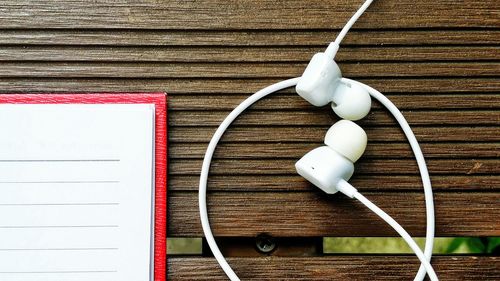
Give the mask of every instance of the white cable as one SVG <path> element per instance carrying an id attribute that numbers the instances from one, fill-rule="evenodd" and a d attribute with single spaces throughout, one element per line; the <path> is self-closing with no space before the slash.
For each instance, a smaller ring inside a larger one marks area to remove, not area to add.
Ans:
<path id="1" fill-rule="evenodd" d="M 372 0 L 368 0 L 364 2 L 364 3 L 350 19 L 343 28 L 337 36 L 337 37 L 334 42 L 331 43 L 326 50 L 325 53 L 329 55 L 332 59 L 334 58 L 337 51 L 341 42 L 344 38 L 353 25 L 372 3 L 374 1 Z"/>
<path id="2" fill-rule="evenodd" d="M 219 126 L 212 138 L 207 148 L 202 166 L 199 187 L 199 206 L 201 223 L 206 240 L 214 256 L 224 271 L 231 281 L 240 281 L 240 280 L 229 265 L 220 251 L 213 236 L 209 222 L 206 202 L 207 182 L 210 165 L 213 154 L 218 143 L 223 134 L 232 122 L 247 108 L 260 99 L 270 94 L 283 89 L 297 85 L 299 78 L 293 78 L 276 83 L 261 90 L 249 97 L 234 109 L 224 120 Z"/>
<path id="3" fill-rule="evenodd" d="M 434 241 L 435 229 L 435 220 L 433 194 L 430 178 L 423 154 L 416 138 L 411 128 L 402 114 L 396 106 L 385 96 L 377 90 L 363 83 L 342 77 L 343 82 L 348 82 L 355 83 L 364 87 L 370 94 L 374 98 L 384 105 L 391 113 L 395 118 L 401 127 L 410 144 L 416 159 L 421 176 L 423 185 L 426 208 L 426 216 L 427 220 L 426 229 L 426 242 L 424 250 L 424 254 L 429 262 L 431 260 Z M 357 20 L 366 10 L 374 0 L 367 0 L 350 19 L 338 35 L 335 41 L 329 45 L 325 52 L 334 58 L 341 42 Z M 415 275 L 414 281 L 421 281 L 425 279 L 426 271 L 423 265 L 421 265 L 416 276 Z"/>
<path id="4" fill-rule="evenodd" d="M 385 96 L 377 90 L 363 83 L 353 80 L 345 78 L 340 79 L 344 82 L 357 84 L 365 88 L 369 92 L 371 96 L 377 100 L 388 109 L 397 121 L 402 129 L 411 147 L 417 162 L 424 190 L 424 194 L 426 207 L 426 217 L 427 221 L 426 230 L 426 241 L 424 250 L 424 254 L 429 262 L 431 260 L 435 233 L 435 222 L 434 205 L 432 187 L 430 178 L 425 160 L 419 144 L 411 128 L 402 114 L 396 106 Z M 422 281 L 425 277 L 426 272 L 422 264 L 414 280 L 415 281 Z"/>
<path id="5" fill-rule="evenodd" d="M 391 217 L 386 213 L 365 197 L 357 191 L 354 195 L 354 198 L 358 199 L 362 203 L 389 224 L 406 242 L 414 252 L 419 259 L 422 265 L 421 265 L 426 271 L 432 281 L 438 281 L 438 278 L 434 270 L 429 261 L 422 251 L 416 243 L 403 227 L 399 224 Z"/>
<path id="6" fill-rule="evenodd" d="M 358 190 L 345 180 L 341 179 L 338 183 L 336 187 L 338 190 L 348 196 L 348 197 L 357 199 L 372 211 L 380 217 L 390 225 L 405 241 L 408 245 L 414 252 L 421 262 L 422 266 L 426 269 L 429 275 L 431 281 L 439 281 L 437 276 L 430 262 L 416 243 L 404 228 L 385 212 L 357 191 Z"/>
<path id="7" fill-rule="evenodd" d="M 367 9 L 371 4 L 372 4 L 373 0 L 368 0 L 364 2 L 364 3 L 351 18 L 346 24 L 341 31 L 337 36 L 336 40 L 334 42 L 340 45 L 341 42 L 344 38 L 350 29 L 359 18 Z"/>
<path id="8" fill-rule="evenodd" d="M 199 203 L 200 217 L 204 234 L 208 244 L 214 256 L 224 271 L 231 281 L 240 281 L 240 280 L 229 265 L 220 251 L 212 233 L 208 217 L 206 198 L 208 174 L 212 157 L 219 140 L 230 125 L 244 110 L 260 99 L 274 92 L 290 87 L 295 86 L 300 78 L 293 78 L 269 86 L 257 92 L 248 98 L 235 108 L 224 120 L 219 126 L 212 138 L 207 148 L 202 166 L 199 187 Z M 398 230 L 395 226 L 387 221 L 407 242 L 421 260 L 423 256 L 428 264 L 432 253 L 434 234 L 434 209 L 432 191 L 430 180 L 424 158 L 419 145 L 414 135 L 404 117 L 393 103 L 378 91 L 362 83 L 346 78 L 342 78 L 343 82 L 352 83 L 356 83 L 366 88 L 370 95 L 381 102 L 394 116 L 403 130 L 411 146 L 417 160 L 424 187 L 427 216 L 427 229 L 425 250 L 423 255 L 419 256 L 418 252 L 402 234 L 401 229 L 407 234 L 402 228 Z M 428 269 L 424 262 L 415 279 L 421 281 L 425 277 L 426 269 L 432 279 L 433 271 Z M 381 210 L 370 202 L 374 206 L 368 205 L 361 198 L 355 197 L 370 208 L 374 207 L 380 210 L 377 214 L 383 218 L 386 219 L 380 212 L 388 216 Z"/>
<path id="9" fill-rule="evenodd" d="M 419 145 L 410 127 L 401 113 L 393 103 L 378 91 L 362 83 L 350 79 L 342 78 L 344 82 L 356 83 L 366 88 L 370 95 L 383 104 L 394 116 L 403 130 L 410 144 L 417 161 L 423 183 L 425 196 L 427 221 L 426 242 L 424 255 L 405 230 L 384 212 L 360 194 L 355 197 L 384 219 L 402 236 L 422 262 L 422 264 L 414 280 L 421 281 L 425 278 L 426 270 L 433 281 L 438 279 L 429 262 L 432 255 L 433 242 L 434 236 L 434 208 L 431 183 L 423 155 Z M 216 243 L 210 227 L 207 209 L 206 198 L 208 174 L 212 157 L 218 142 L 229 125 L 247 108 L 260 99 L 276 91 L 290 87 L 295 86 L 300 78 L 293 78 L 269 86 L 257 92 L 245 100 L 230 113 L 220 125 L 214 134 L 207 148 L 204 159 L 200 176 L 199 193 L 199 201 L 200 217 L 204 233 L 208 244 L 214 256 L 224 271 L 231 281 L 241 281 L 229 265 L 220 251 Z M 367 0 L 351 18 L 341 31 L 335 41 L 330 44 L 325 52 L 333 59 L 339 47 L 339 44 L 356 21 L 360 17 L 374 0 Z"/>

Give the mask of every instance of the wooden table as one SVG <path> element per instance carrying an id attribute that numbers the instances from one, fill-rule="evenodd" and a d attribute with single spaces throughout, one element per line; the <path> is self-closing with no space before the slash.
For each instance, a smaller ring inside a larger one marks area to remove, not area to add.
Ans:
<path id="1" fill-rule="evenodd" d="M 197 183 L 204 151 L 215 128 L 230 111 L 247 96 L 270 83 L 300 75 L 312 54 L 324 49 L 360 4 L 360 0 L 273 1 L 269 0 L 132 1 L 18 0 L 0 2 L 0 91 L 5 92 L 127 92 L 164 91 L 169 93 L 169 202 L 168 237 L 201 237 L 197 200 Z M 398 105 L 413 127 L 427 158 L 435 193 L 437 236 L 500 236 L 500 167 L 499 163 L 500 141 L 500 56 L 500 5 L 498 1 L 379 0 L 375 2 L 347 36 L 336 58 L 345 76 L 362 81 L 382 91 Z M 212 224 L 232 264 L 243 280 L 411 280 L 419 265 L 414 256 L 322 255 L 321 236 L 397 236 L 390 228 L 359 204 L 342 196 L 327 196 L 296 175 L 293 165 L 304 153 L 320 145 L 327 129 L 338 118 L 327 108 L 313 108 L 289 89 L 257 103 L 230 128 L 216 152 L 209 183 L 209 205 Z M 369 139 L 367 152 L 357 165 L 352 183 L 401 223 L 414 236 L 425 236 L 425 213 L 422 188 L 414 158 L 397 124 L 377 102 L 370 115 L 358 123 L 366 129 Z M 442 280 L 500 280 L 500 258 L 488 256 L 437 256 L 433 263 Z M 168 257 L 169 280 L 226 280 L 213 258 L 197 256 Z M 260 255 L 254 249 L 254 238 L 263 233 L 274 237 L 279 248 L 270 255 Z"/>

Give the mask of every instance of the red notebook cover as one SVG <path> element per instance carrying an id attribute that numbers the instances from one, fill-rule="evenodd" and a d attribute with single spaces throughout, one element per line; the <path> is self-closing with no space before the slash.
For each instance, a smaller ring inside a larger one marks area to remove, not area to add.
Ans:
<path id="1" fill-rule="evenodd" d="M 136 104 L 155 104 L 155 192 L 155 222 L 154 245 L 154 281 L 166 281 L 166 221 L 167 215 L 166 208 L 167 190 L 166 192 L 167 170 L 167 126 L 166 93 L 96 93 L 94 94 L 0 94 L 0 103 L 25 104 Z"/>

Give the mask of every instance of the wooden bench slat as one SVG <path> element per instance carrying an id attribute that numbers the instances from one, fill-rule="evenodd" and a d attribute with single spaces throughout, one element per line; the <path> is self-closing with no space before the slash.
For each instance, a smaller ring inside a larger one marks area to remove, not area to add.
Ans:
<path id="1" fill-rule="evenodd" d="M 276 5 L 275 1 L 269 0 L 261 1 L 251 0 L 230 2 L 221 0 L 185 1 L 180 0 L 164 2 L 160 5 L 155 1 L 94 1 L 91 6 L 85 2 L 67 0 L 54 2 L 49 0 L 40 0 L 35 3 L 28 0 L 20 0 L 3 4 L 3 12 L 0 17 L 0 26 L 7 28 L 131 28 L 156 29 L 268 29 L 341 28 L 358 8 L 362 1 L 353 2 L 349 0 L 335 1 L 314 0 L 310 1 L 287 1 L 285 5 Z M 356 24 L 356 28 L 376 28 L 459 27 L 498 27 L 498 4 L 496 0 L 479 1 L 454 1 L 452 5 L 445 1 L 422 0 L 417 2 L 409 0 L 389 0 L 375 2 L 368 11 Z M 25 11 L 29 6 L 29 12 Z"/>
<path id="2" fill-rule="evenodd" d="M 0 77 L 44 78 L 49 77 L 57 78 L 61 77 L 70 78 L 209 78 L 290 78 L 300 76 L 308 63 L 177 63 L 127 63 L 109 62 L 105 63 L 87 62 L 3 62 L 0 71 Z M 376 77 L 425 77 L 429 78 L 436 77 L 497 77 L 500 71 L 500 62 L 454 62 L 402 62 L 344 63 L 339 64 L 345 77 L 359 78 Z"/>
<path id="3" fill-rule="evenodd" d="M 120 92 L 125 90 L 138 92 L 151 91 L 166 91 L 170 96 L 187 93 L 205 95 L 226 93 L 251 94 L 271 84 L 278 82 L 280 78 L 251 78 L 243 79 L 234 77 L 213 79 L 203 78 L 177 78 L 146 79 L 135 77 L 126 79 L 116 78 L 77 78 L 63 77 L 51 78 L 27 77 L 5 78 L 0 77 L 0 91 L 5 93 L 12 92 L 105 92 L 113 91 Z M 475 78 L 471 77 L 449 78 L 385 78 L 381 77 L 369 79 L 363 78 L 356 79 L 375 88 L 384 93 L 403 93 L 410 95 L 414 93 L 431 92 L 436 94 L 443 93 L 484 93 L 493 92 L 497 93 L 500 86 L 500 79 L 492 78 Z M 291 93 L 292 89 L 286 90 Z"/>
<path id="4" fill-rule="evenodd" d="M 114 46 L 106 47 L 100 46 L 96 47 L 90 46 L 79 47 L 69 46 L 24 46 L 2 47 L 0 51 L 0 61 L 83 61 L 126 62 L 248 62 L 298 62 L 307 63 L 314 53 L 325 51 L 326 46 L 304 47 L 218 47 L 143 47 L 118 47 Z M 414 61 L 470 61 L 499 60 L 500 50 L 489 46 L 469 46 L 465 48 L 461 46 L 387 47 L 358 47 L 354 48 L 344 47 L 340 50 L 335 59 L 338 63 L 353 61 L 357 62 L 392 61 L 401 61 L 405 62 Z"/>
<path id="5" fill-rule="evenodd" d="M 330 109 L 322 109 L 312 108 L 309 110 L 300 110 L 296 111 L 278 110 L 269 111 L 255 110 L 248 110 L 234 121 L 234 124 L 240 126 L 283 126 L 291 124 L 298 125 L 309 126 L 331 125 L 339 119 Z M 498 125 L 500 120 L 500 110 L 461 110 L 457 111 L 425 110 L 419 110 L 417 111 L 403 111 L 404 116 L 411 125 L 440 125 L 444 126 L 451 125 Z M 169 113 L 169 126 L 218 126 L 231 111 L 174 111 Z M 377 110 L 372 110 L 367 116 L 357 123 L 361 126 L 372 126 L 397 125 L 391 114 L 385 111 Z"/>
<path id="6" fill-rule="evenodd" d="M 324 144 L 323 142 L 309 143 L 281 143 L 224 143 L 219 145 L 212 158 L 217 159 L 298 159 L 311 150 Z M 500 158 L 500 142 L 490 143 L 483 142 L 481 143 L 422 143 L 421 147 L 426 158 L 444 158 L 448 159 L 459 158 Z M 408 143 L 403 143 L 397 142 L 369 143 L 365 152 L 362 157 L 365 159 L 375 158 L 380 159 L 390 159 L 409 158 L 413 159 L 414 156 Z M 170 159 L 177 161 L 182 161 L 186 159 L 203 159 L 207 147 L 207 143 L 172 143 L 168 146 Z"/>
<path id="7" fill-rule="evenodd" d="M 214 191 L 220 191 L 243 192 L 247 191 L 258 192 L 272 191 L 276 192 L 285 191 L 311 191 L 316 189 L 312 185 L 296 174 L 288 175 L 260 175 L 257 177 L 254 175 L 210 175 L 208 182 L 209 190 Z M 350 181 L 357 188 L 361 191 L 395 191 L 399 192 L 410 191 L 423 192 L 420 175 L 363 175 L 355 174 Z M 462 191 L 466 192 L 481 191 L 498 191 L 500 188 L 500 175 L 431 175 L 432 186 L 434 191 Z M 171 175 L 169 178 L 168 187 L 170 191 L 197 191 L 199 184 L 199 177 L 190 175 Z"/>
<path id="8" fill-rule="evenodd" d="M 322 126 L 281 126 L 271 127 L 272 131 L 264 126 L 231 126 L 221 139 L 221 143 L 238 142 L 309 142 L 322 142 L 326 132 L 333 123 Z M 498 134 L 499 126 L 483 127 L 472 126 L 434 126 L 430 127 L 412 126 L 412 130 L 420 142 L 434 142 L 449 141 L 472 142 L 496 142 L 500 141 L 500 135 Z M 169 142 L 199 142 L 208 143 L 217 127 L 183 127 L 171 126 L 169 129 Z M 395 126 L 391 127 L 379 127 L 363 126 L 370 140 L 382 142 L 387 141 L 407 141 L 401 129 Z"/>
<path id="9" fill-rule="evenodd" d="M 406 95 L 392 94 L 386 95 L 400 110 L 413 109 L 491 109 L 496 109 L 500 108 L 500 95 L 496 94 L 483 94 L 479 92 L 467 95 L 459 94 L 443 94 L 429 93 Z M 248 97 L 248 95 L 229 94 L 209 95 L 188 95 L 176 95 L 174 99 L 170 99 L 169 108 L 170 111 L 197 110 L 231 110 Z M 295 93 L 277 94 L 271 95 L 263 99 L 252 105 L 252 109 L 267 110 L 285 109 L 288 110 L 310 110 L 314 107 Z M 385 109 L 378 101 L 372 99 L 372 110 Z"/>
<path id="10" fill-rule="evenodd" d="M 393 229 L 360 203 L 341 195 L 330 197 L 318 190 L 310 192 L 208 192 L 208 208 L 212 227 L 216 236 L 254 237 L 262 232 L 278 237 L 339 236 L 345 237 L 356 236 L 397 236 Z M 500 193 L 487 192 L 475 193 L 436 192 L 434 201 L 436 214 L 436 236 L 500 236 L 500 231 L 497 226 L 500 210 L 498 206 L 500 199 Z M 425 209 L 423 192 L 412 193 L 408 192 L 364 192 L 364 195 L 393 217 L 413 236 L 425 236 Z M 198 210 L 198 194 L 194 192 L 169 192 L 168 237 L 198 237 L 202 236 Z"/>
<path id="11" fill-rule="evenodd" d="M 336 36 L 340 30 L 332 28 L 328 30 L 271 30 L 273 29 L 228 31 L 222 30 L 129 30 L 84 29 L 79 31 L 60 29 L 0 29 L 0 45 L 65 45 L 82 46 L 86 45 L 95 46 L 318 46 L 324 46 Z M 445 29 L 389 30 L 369 29 L 360 31 L 355 29 L 350 31 L 348 36 L 343 40 L 343 47 L 340 51 L 342 54 L 344 46 L 362 46 L 377 45 L 390 46 L 395 45 L 399 46 L 404 45 L 412 46 L 425 45 L 464 45 L 471 46 L 485 44 L 500 44 L 500 30 L 486 29 L 469 30 L 465 29 Z"/>
<path id="12" fill-rule="evenodd" d="M 414 256 L 330 256 L 328 257 L 277 257 L 255 258 L 233 257 L 227 259 L 242 280 L 290 280 L 297 281 L 302 280 L 306 281 L 321 280 L 356 280 L 363 281 L 370 280 L 374 281 L 401 280 L 413 280 L 420 264 Z M 432 264 L 437 273 L 440 280 L 485 280 L 496 281 L 500 279 L 500 259 L 496 257 L 466 256 L 435 256 L 432 260 Z M 216 262 L 214 258 L 190 257 L 168 257 L 168 278 L 173 281 L 190 280 L 223 280 L 227 278 Z"/>
<path id="13" fill-rule="evenodd" d="M 298 159 L 257 159 L 214 159 L 212 163 L 210 172 L 215 175 L 245 175 L 254 174 L 265 175 L 288 174 L 295 174 L 295 163 Z M 429 170 L 431 174 L 453 174 L 460 175 L 483 174 L 500 174 L 500 166 L 497 159 L 431 159 L 426 161 Z M 413 159 L 395 159 L 360 159 L 356 164 L 356 174 L 401 174 L 418 174 L 417 162 Z M 199 175 L 201 169 L 202 159 L 185 159 L 181 161 L 171 161 L 169 168 L 170 175 Z"/>

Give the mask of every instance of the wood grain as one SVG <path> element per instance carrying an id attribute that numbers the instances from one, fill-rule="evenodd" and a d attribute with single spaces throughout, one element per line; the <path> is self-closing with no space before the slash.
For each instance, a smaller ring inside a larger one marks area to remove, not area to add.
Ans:
<path id="1" fill-rule="evenodd" d="M 292 280 L 296 281 L 323 280 L 379 280 L 383 281 L 412 280 L 418 269 L 419 264 L 415 257 L 411 256 L 330 256 L 329 257 L 303 258 L 299 257 L 293 258 L 283 257 L 249 258 L 234 257 L 227 260 L 243 280 Z M 495 281 L 500 278 L 500 259 L 496 257 L 456 256 L 439 257 L 433 257 L 432 264 L 441 280 L 484 280 Z M 168 260 L 169 280 L 175 281 L 179 280 L 224 280 L 225 276 L 213 258 L 181 257 L 173 257 Z"/>
<path id="2" fill-rule="evenodd" d="M 25 77 L 23 72 L 17 72 L 17 76 L 9 78 L 0 78 L 0 91 L 4 93 L 21 92 L 37 92 L 41 93 L 52 92 L 76 92 L 81 93 L 98 91 L 103 92 L 122 92 L 126 90 L 133 92 L 158 92 L 165 91 L 171 96 L 179 94 L 208 95 L 225 93 L 249 95 L 271 84 L 278 82 L 279 78 L 239 78 L 235 77 L 211 79 L 198 77 L 194 78 L 154 78 L 148 79 L 139 77 L 119 78 L 79 78 L 59 77 L 55 78 Z M 497 93 L 500 88 L 500 79 L 492 77 L 475 78 L 471 77 L 425 78 L 388 78 L 380 77 L 370 79 L 362 78 L 356 79 L 375 88 L 384 93 L 403 93 L 409 97 L 415 93 L 430 93 L 434 94 L 447 93 L 476 94 L 480 93 Z M 291 89 L 284 91 L 291 93 Z"/>
<path id="3" fill-rule="evenodd" d="M 271 78 L 282 79 L 300 76 L 308 63 L 216 63 L 173 63 L 147 62 L 133 63 L 125 62 L 121 63 L 117 62 L 97 63 L 91 62 L 3 62 L 0 71 L 0 77 L 36 77 L 94 78 L 98 77 L 107 78 L 247 78 Z M 358 78 L 381 77 L 454 77 L 495 77 L 500 71 L 500 62 L 469 62 L 455 61 L 453 62 L 418 62 L 406 63 L 390 62 L 376 63 L 339 63 L 346 77 Z"/>
<path id="4" fill-rule="evenodd" d="M 313 54 L 324 50 L 325 46 L 305 47 L 269 47 L 265 46 L 251 47 L 192 47 L 188 46 L 172 47 L 152 47 L 80 46 L 76 47 L 70 46 L 17 46 L 15 47 L 1 47 L 0 52 L 0 61 L 44 61 L 48 62 L 69 61 L 137 62 L 207 62 L 211 63 L 230 62 L 298 62 L 307 63 Z M 498 61 L 500 57 L 500 49 L 495 49 L 488 46 L 470 46 L 466 48 L 462 46 L 400 47 L 384 47 L 344 47 L 336 56 L 336 62 L 365 62 L 384 61 L 388 60 L 401 62 L 444 61 Z"/>
<path id="5" fill-rule="evenodd" d="M 332 1 L 317 0 L 305 1 L 295 0 L 277 3 L 273 0 L 251 0 L 237 1 L 215 0 L 185 1 L 179 0 L 166 2 L 153 0 L 145 1 L 134 1 L 120 0 L 111 2 L 102 0 L 93 1 L 91 6 L 85 1 L 60 1 L 40 0 L 35 3 L 28 0 L 20 0 L 13 2 L 5 1 L 1 3 L 0 26 L 7 28 L 129 28 L 156 29 L 298 29 L 341 28 L 363 2 L 350 0 Z M 498 16 L 498 2 L 494 0 L 475 2 L 463 0 L 450 2 L 444 1 L 421 0 L 417 2 L 409 0 L 388 0 L 384 1 L 376 1 L 369 10 L 356 24 L 356 28 L 408 28 L 431 27 L 499 27 Z M 29 13 L 25 12 L 28 5 Z"/>
<path id="6" fill-rule="evenodd" d="M 407 94 L 390 94 L 386 95 L 400 110 L 415 109 L 496 109 L 500 108 L 500 95 L 496 94 L 483 94 L 479 92 L 467 95 L 459 94 L 439 94 L 428 92 L 430 93 L 412 94 L 410 98 Z M 234 94 L 214 94 L 205 96 L 197 95 L 184 95 L 178 94 L 172 99 L 170 105 L 170 111 L 178 111 L 187 110 L 191 111 L 200 110 L 231 110 L 249 96 Z M 311 110 L 313 106 L 293 92 L 288 94 L 279 94 L 271 95 L 255 103 L 251 108 L 262 110 Z M 372 110 L 378 110 L 384 107 L 377 101 L 372 99 Z"/>
<path id="7" fill-rule="evenodd" d="M 252 110 L 250 109 L 235 120 L 234 124 L 240 126 L 285 126 L 289 124 L 293 124 L 297 126 L 324 126 L 331 125 L 339 119 L 331 110 L 319 110 L 315 109 L 295 111 L 286 111 L 276 110 L 270 111 Z M 500 122 L 500 111 L 496 110 L 464 110 L 444 111 L 435 109 L 431 111 L 427 110 L 409 111 L 403 111 L 403 113 L 409 123 L 413 125 L 440 125 L 444 126 L 451 125 L 498 125 Z M 217 126 L 230 112 L 228 111 L 178 111 L 171 112 L 169 123 L 172 126 Z M 358 122 L 361 126 L 378 126 L 395 125 L 397 124 L 390 113 L 383 111 L 372 110 L 366 117 Z"/>
<path id="8" fill-rule="evenodd" d="M 266 47 L 275 46 L 308 46 L 325 47 L 336 35 L 341 29 L 331 28 L 324 30 L 311 29 L 305 30 L 275 30 L 271 29 L 230 31 L 226 30 L 145 30 L 123 29 L 79 29 L 75 30 L 61 29 L 23 29 L 0 29 L 0 45 L 13 45 L 88 46 L 193 46 L 261 46 Z M 440 27 L 431 29 L 399 29 L 385 30 L 375 29 L 351 30 L 343 42 L 343 46 L 371 46 L 376 45 L 387 46 L 426 46 L 447 45 L 470 46 L 500 43 L 500 30 L 492 29 L 452 29 Z M 344 53 L 342 48 L 339 53 Z"/>
<path id="9" fill-rule="evenodd" d="M 318 143 L 323 141 L 326 132 L 331 124 L 323 126 L 276 126 L 268 128 L 261 126 L 238 126 L 230 127 L 221 139 L 221 143 L 236 142 L 280 142 L 291 143 L 295 142 Z M 413 131 L 419 141 L 424 142 L 457 141 L 455 142 L 496 142 L 500 141 L 500 136 L 498 126 L 484 127 L 471 125 L 473 126 L 427 126 L 423 127 L 417 126 L 412 126 Z M 203 142 L 208 144 L 211 137 L 215 131 L 217 127 L 175 127 L 171 126 L 169 129 L 169 140 L 171 143 L 176 142 Z M 386 127 L 364 127 L 370 141 L 405 141 L 406 139 L 400 128 L 394 126 Z"/>
<path id="10" fill-rule="evenodd" d="M 288 175 L 211 175 L 208 181 L 208 186 L 211 191 L 220 191 L 243 192 L 247 191 L 256 192 L 262 192 L 271 191 L 275 192 L 286 191 L 313 191 L 314 187 L 303 179 L 295 174 Z M 420 175 L 365 175 L 355 174 L 350 181 L 357 188 L 361 191 L 377 191 L 381 192 L 390 191 L 404 192 L 406 191 L 423 192 Z M 441 175 L 432 175 L 432 185 L 434 191 L 459 191 L 463 192 L 482 191 L 494 191 L 498 192 L 500 188 L 500 175 Z M 199 186 L 199 177 L 191 175 L 171 175 L 169 179 L 169 190 L 174 191 L 197 191 Z"/>
<path id="11" fill-rule="evenodd" d="M 268 175 L 295 174 L 295 162 L 299 159 L 276 159 L 217 159 L 213 161 L 211 167 L 211 173 L 215 175 L 231 174 L 236 175 Z M 456 160 L 446 159 L 427 159 L 426 163 L 431 174 L 455 174 L 462 175 L 487 174 L 487 175 L 500 173 L 500 167 L 497 159 L 469 159 Z M 411 159 L 360 159 L 356 164 L 356 174 L 362 175 L 365 174 L 385 174 L 398 175 L 418 174 L 418 169 L 415 160 Z M 198 175 L 201 169 L 202 159 L 194 160 L 190 159 L 186 159 L 182 161 L 172 161 L 169 166 L 170 175 Z"/>
<path id="12" fill-rule="evenodd" d="M 325 145 L 323 142 L 309 143 L 277 143 L 224 143 L 219 145 L 214 155 L 213 159 L 298 159 L 314 148 Z M 455 159 L 466 158 L 500 158 L 500 143 L 495 142 L 491 143 L 481 142 L 483 143 L 422 143 L 421 148 L 427 159 L 438 158 L 451 158 Z M 414 156 L 408 143 L 394 142 L 370 143 L 363 155 L 363 159 L 391 159 L 408 158 L 413 159 Z M 203 159 L 207 146 L 205 143 L 172 143 L 169 147 L 169 152 L 170 158 L 179 161 L 186 159 Z"/>
<path id="13" fill-rule="evenodd" d="M 210 221 L 216 236 L 254 237 L 262 232 L 278 237 L 335 236 L 395 236 L 396 234 L 387 224 L 358 202 L 344 196 L 329 196 L 311 186 L 311 192 L 208 192 L 208 206 Z M 460 192 L 435 193 L 436 227 L 436 236 L 500 236 L 500 230 L 497 226 L 500 210 L 498 206 L 500 199 L 500 192 L 467 192 L 466 196 Z M 423 192 L 365 192 L 364 195 L 393 217 L 413 236 L 425 236 L 425 209 Z M 169 236 L 177 236 L 198 237 L 202 235 L 197 204 L 199 194 L 192 192 L 170 192 L 168 210 Z"/>

